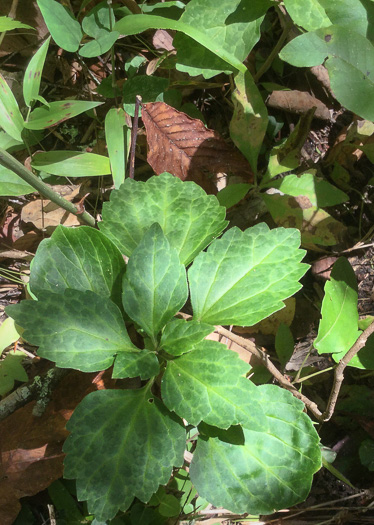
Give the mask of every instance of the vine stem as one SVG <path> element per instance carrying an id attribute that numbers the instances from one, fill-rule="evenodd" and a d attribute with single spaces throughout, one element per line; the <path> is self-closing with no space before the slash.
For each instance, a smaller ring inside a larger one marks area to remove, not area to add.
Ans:
<path id="1" fill-rule="evenodd" d="M 23 165 L 6 151 L 0 147 L 0 164 L 18 175 L 22 179 L 45 197 L 70 213 L 78 217 L 81 221 L 90 226 L 95 227 L 96 223 L 95 219 L 86 211 L 82 211 L 72 203 L 61 196 L 53 190 L 30 171 L 26 169 Z"/>

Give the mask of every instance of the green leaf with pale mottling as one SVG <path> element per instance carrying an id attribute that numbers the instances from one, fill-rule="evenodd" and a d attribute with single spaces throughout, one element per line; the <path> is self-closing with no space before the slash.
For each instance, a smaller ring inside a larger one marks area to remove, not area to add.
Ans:
<path id="1" fill-rule="evenodd" d="M 53 175 L 69 177 L 87 177 L 107 175 L 111 173 L 110 163 L 109 158 L 102 155 L 92 153 L 77 151 L 66 151 L 51 151 L 37 154 L 34 156 L 31 164 L 33 168 Z"/>
<path id="2" fill-rule="evenodd" d="M 318 0 L 284 0 L 284 4 L 288 12 L 294 23 L 302 27 L 309 32 L 323 27 L 331 26 L 332 22 L 328 16 L 323 6 L 323 3 Z"/>
<path id="3" fill-rule="evenodd" d="M 157 335 L 165 325 L 179 310 L 186 302 L 188 295 L 188 290 L 186 272 L 184 266 L 179 260 L 177 250 L 171 247 L 159 224 L 155 223 L 151 227 L 135 250 L 129 260 L 123 282 L 123 305 L 126 312 L 132 319 L 142 327 L 155 344 Z"/>
<path id="4" fill-rule="evenodd" d="M 160 345 L 166 352 L 172 355 L 177 356 L 190 351 L 208 335 L 214 331 L 215 327 L 211 325 L 193 320 L 189 321 L 182 319 L 174 319 L 167 323 L 162 334 Z"/>
<path id="5" fill-rule="evenodd" d="M 23 94 L 25 102 L 28 107 L 31 107 L 31 102 L 37 99 L 39 92 L 41 79 L 41 75 L 45 61 L 48 49 L 50 38 L 48 38 L 39 49 L 32 58 L 29 63 L 25 72 L 23 86 Z"/>
<path id="6" fill-rule="evenodd" d="M 83 37 L 80 24 L 75 19 L 69 10 L 55 0 L 37 0 L 37 3 L 43 16 L 43 18 L 56 44 L 63 49 L 69 52 L 74 52 L 78 50 L 80 42 Z"/>
<path id="7" fill-rule="evenodd" d="M 118 354 L 115 361 L 112 376 L 114 378 L 131 378 L 139 376 L 142 380 L 154 377 L 159 373 L 160 369 L 159 363 L 155 353 L 147 350 L 137 350 L 139 351 L 127 352 L 123 352 Z"/>
<path id="8" fill-rule="evenodd" d="M 238 355 L 230 350 L 223 344 L 213 341 L 205 340 L 200 343 L 190 352 L 176 359 L 169 361 L 162 382 L 161 392 L 163 400 L 166 406 L 195 426 L 203 420 L 207 423 L 218 427 L 227 428 L 231 425 L 241 423 L 256 429 L 263 418 L 262 411 L 257 402 L 257 391 L 255 385 L 242 376 L 249 370 L 248 364 L 241 360 Z"/>
<path id="9" fill-rule="evenodd" d="M 103 297 L 110 297 L 119 307 L 122 303 L 121 296 L 121 289 L 122 277 L 126 267 L 122 256 L 114 244 L 96 229 L 86 226 L 75 228 L 70 228 L 62 226 L 58 226 L 50 238 L 42 241 L 39 246 L 32 263 L 32 269 L 30 277 L 30 287 L 33 294 L 38 297 L 41 291 L 49 291 L 63 294 L 65 289 L 70 288 L 82 291 L 90 290 Z"/>
<path id="10" fill-rule="evenodd" d="M 25 122 L 25 126 L 27 129 L 38 130 L 52 127 L 68 119 L 78 115 L 102 104 L 101 102 L 80 101 L 72 100 L 63 100 L 63 101 L 50 102 L 48 107 L 41 107 L 34 109 L 31 113 L 27 122 Z"/>
<path id="11" fill-rule="evenodd" d="M 228 223 L 225 219 L 226 208 L 221 207 L 214 196 L 206 194 L 203 189 L 193 182 L 184 182 L 168 173 L 164 173 L 159 176 L 152 177 L 145 183 L 131 179 L 126 179 L 120 190 L 111 192 L 110 203 L 104 203 L 102 215 L 103 221 L 99 223 L 100 230 L 115 243 L 123 254 L 130 256 L 150 226 L 156 222 L 160 224 L 171 246 L 176 248 L 183 263 L 187 264 L 218 235 L 222 232 Z"/>
<path id="12" fill-rule="evenodd" d="M 277 510 L 294 505 L 305 500 L 309 492 L 314 474 L 321 466 L 321 457 L 318 435 L 309 417 L 303 411 L 304 405 L 289 392 L 272 385 L 256 387 L 261 400 L 261 406 L 265 414 L 266 424 L 257 430 L 250 428 L 236 428 L 237 431 L 217 432 L 212 428 L 200 435 L 190 468 L 190 477 L 199 494 L 216 506 L 222 506 L 237 514 L 247 513 L 254 514 L 270 514 Z"/>
<path id="13" fill-rule="evenodd" d="M 22 337 L 32 344 L 39 346 L 38 355 L 55 362 L 58 367 L 65 368 L 73 368 L 86 372 L 100 371 L 109 368 L 113 363 L 115 355 L 121 352 L 130 352 L 138 350 L 130 341 L 120 310 L 110 299 L 98 295 L 90 291 L 81 291 L 68 288 L 62 295 L 44 291 L 39 294 L 38 301 L 27 300 L 15 305 L 9 306 L 6 311 L 24 330 Z"/>
<path id="14" fill-rule="evenodd" d="M 301 286 L 298 282 L 309 266 L 299 263 L 306 252 L 299 249 L 300 241 L 299 230 L 279 228 L 271 230 L 263 222 L 243 232 L 235 227 L 227 231 L 221 238 L 214 241 L 206 252 L 201 253 L 195 260 L 188 273 L 194 317 L 198 320 L 213 324 L 250 326 L 260 321 L 283 307 L 283 300 L 297 292 Z"/>
<path id="15" fill-rule="evenodd" d="M 167 484 L 173 468 L 182 466 L 186 435 L 180 420 L 168 412 L 158 399 L 153 397 L 148 388 L 138 390 L 102 390 L 91 393 L 79 404 L 66 427 L 71 433 L 64 445 L 64 450 L 67 454 L 64 474 L 68 479 L 77 478 L 77 493 L 79 500 L 88 500 L 89 513 L 95 514 L 97 520 L 105 521 L 114 517 L 119 510 L 126 511 L 135 497 L 147 503 L 160 484 Z"/>

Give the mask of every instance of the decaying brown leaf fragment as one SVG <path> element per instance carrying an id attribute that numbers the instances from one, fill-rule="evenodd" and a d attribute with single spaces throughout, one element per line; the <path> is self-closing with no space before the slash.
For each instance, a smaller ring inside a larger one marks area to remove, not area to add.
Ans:
<path id="1" fill-rule="evenodd" d="M 149 148 L 147 160 L 157 175 L 167 171 L 183 180 L 193 180 L 209 191 L 214 192 L 214 181 L 218 173 L 223 173 L 239 175 L 249 181 L 253 181 L 253 175 L 249 164 L 239 151 L 225 142 L 219 134 L 206 128 L 201 120 L 192 118 L 162 102 L 142 104 L 142 118 L 146 129 Z"/>

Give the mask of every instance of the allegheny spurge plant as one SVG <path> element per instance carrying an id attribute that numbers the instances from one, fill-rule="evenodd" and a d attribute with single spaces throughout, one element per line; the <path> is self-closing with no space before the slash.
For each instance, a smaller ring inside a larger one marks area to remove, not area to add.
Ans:
<path id="1" fill-rule="evenodd" d="M 118 511 L 128 509 L 135 497 L 146 503 L 161 485 L 168 483 L 173 467 L 182 468 L 186 446 L 186 431 L 196 427 L 198 434 L 189 471 L 190 478 L 200 496 L 217 506 L 223 506 L 237 513 L 266 514 L 304 500 L 309 492 L 313 475 L 321 466 L 319 439 L 311 420 L 303 410 L 305 405 L 289 392 L 275 385 L 256 386 L 246 377 L 251 367 L 223 344 L 204 339 L 218 325 L 252 325 L 283 307 L 283 300 L 300 289 L 299 280 L 307 270 L 298 230 L 279 228 L 271 230 L 263 223 L 242 231 L 233 227 L 219 237 L 226 226 L 225 211 L 214 196 L 208 195 L 193 182 L 183 182 L 167 173 L 144 182 L 127 179 L 104 206 L 100 230 L 85 226 L 75 229 L 59 226 L 51 237 L 40 244 L 31 267 L 30 290 L 35 298 L 7 307 L 6 312 L 24 329 L 23 338 L 39 347 L 38 354 L 62 367 L 92 372 L 111 368 L 113 378 L 141 378 L 143 385 L 136 389 L 101 390 L 87 395 L 76 409 L 67 426 L 71 433 L 65 444 L 65 478 L 76 478 L 78 499 L 88 501 L 89 511 L 102 521 L 113 518 Z M 139 348 L 131 341 L 126 328 L 131 321 L 145 340 Z M 190 297 L 193 315 L 189 321 L 176 317 Z M 129 257 L 127 266 L 122 255 Z"/>

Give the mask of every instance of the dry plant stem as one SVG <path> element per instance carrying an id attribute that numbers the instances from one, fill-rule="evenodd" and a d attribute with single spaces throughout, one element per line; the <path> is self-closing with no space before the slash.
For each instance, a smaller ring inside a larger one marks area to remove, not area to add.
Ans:
<path id="1" fill-rule="evenodd" d="M 0 164 L 18 175 L 20 178 L 26 182 L 45 197 L 72 214 L 76 216 L 87 225 L 95 227 L 96 223 L 95 219 L 88 212 L 84 211 L 81 213 L 79 209 L 72 203 L 62 197 L 43 182 L 7 152 L 0 147 Z"/>
<path id="2" fill-rule="evenodd" d="M 339 393 L 344 379 L 344 375 L 343 373 L 346 367 L 351 360 L 366 344 L 367 340 L 370 335 L 374 333 L 374 322 L 365 330 L 364 330 L 357 340 L 347 353 L 339 363 L 335 369 L 333 386 L 331 392 L 327 406 L 327 407 L 322 416 L 322 421 L 327 421 L 331 418 L 334 411 Z"/>
<path id="3" fill-rule="evenodd" d="M 317 405 L 302 394 L 286 379 L 270 360 L 266 353 L 261 350 L 253 343 L 239 336 L 220 326 L 216 326 L 216 331 L 242 347 L 258 358 L 275 378 L 281 386 L 288 390 L 296 397 L 301 400 L 315 417 L 321 422 L 322 414 Z"/>

